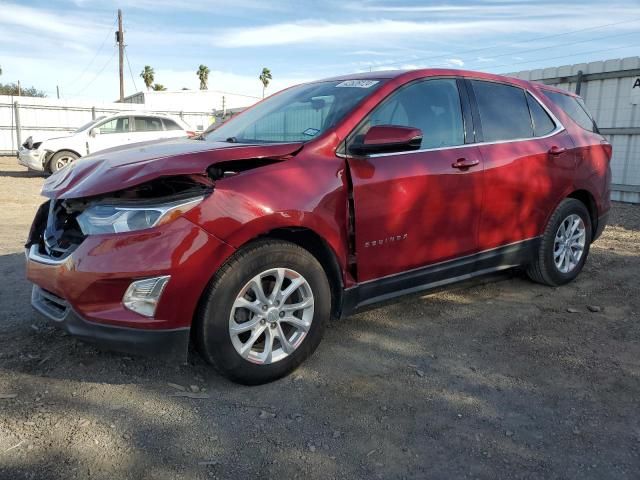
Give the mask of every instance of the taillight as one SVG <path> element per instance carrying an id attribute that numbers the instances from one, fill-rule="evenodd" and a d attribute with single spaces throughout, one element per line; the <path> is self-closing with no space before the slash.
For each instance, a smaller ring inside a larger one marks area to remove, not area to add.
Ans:
<path id="1" fill-rule="evenodd" d="M 196 136 L 196 132 L 190 131 L 186 131 L 187 136 L 190 138 L 192 138 Z"/>

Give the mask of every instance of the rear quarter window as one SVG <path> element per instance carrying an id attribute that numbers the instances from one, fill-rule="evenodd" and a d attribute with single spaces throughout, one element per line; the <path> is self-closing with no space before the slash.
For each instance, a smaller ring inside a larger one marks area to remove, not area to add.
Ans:
<path id="1" fill-rule="evenodd" d="M 548 91 L 545 91 L 544 94 L 567 114 L 577 124 L 584 129 L 593 132 L 598 132 L 597 127 L 591 115 L 587 112 L 586 107 L 579 97 L 574 97 L 560 93 Z"/>
<path id="2" fill-rule="evenodd" d="M 534 137 L 539 137 L 544 136 L 552 132 L 557 127 L 547 112 L 531 94 L 527 93 L 527 102 L 528 102 L 533 124 L 534 132 Z"/>
<path id="3" fill-rule="evenodd" d="M 165 130 L 182 130 L 182 129 L 175 121 L 167 119 L 163 119 L 164 127 L 165 125 Z"/>

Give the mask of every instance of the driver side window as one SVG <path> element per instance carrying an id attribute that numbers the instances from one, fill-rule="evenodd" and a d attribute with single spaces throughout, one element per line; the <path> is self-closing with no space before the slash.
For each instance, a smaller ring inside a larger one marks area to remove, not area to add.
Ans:
<path id="1" fill-rule="evenodd" d="M 98 127 L 101 135 L 102 134 L 125 133 L 129 131 L 129 117 L 120 117 L 104 123 Z"/>
<path id="2" fill-rule="evenodd" d="M 354 142 L 361 142 L 368 129 L 377 125 L 394 125 L 418 128 L 422 131 L 423 139 L 420 148 L 425 149 L 457 146 L 464 144 L 464 128 L 461 103 L 455 79 L 434 79 L 416 82 L 401 88 L 395 92 L 375 108 L 359 128 L 355 135 Z"/>

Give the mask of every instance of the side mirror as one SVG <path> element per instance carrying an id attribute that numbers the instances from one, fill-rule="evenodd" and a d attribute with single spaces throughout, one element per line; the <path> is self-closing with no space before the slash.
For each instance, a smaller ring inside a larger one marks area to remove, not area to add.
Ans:
<path id="1" fill-rule="evenodd" d="M 100 134 L 100 132 L 99 128 L 92 128 L 89 133 L 91 137 L 95 137 Z"/>
<path id="2" fill-rule="evenodd" d="M 391 125 L 378 125 L 370 128 L 364 137 L 362 143 L 355 144 L 350 147 L 350 152 L 362 155 L 378 153 L 389 153 L 416 150 L 420 148 L 422 141 L 422 132 L 419 128 Z"/>

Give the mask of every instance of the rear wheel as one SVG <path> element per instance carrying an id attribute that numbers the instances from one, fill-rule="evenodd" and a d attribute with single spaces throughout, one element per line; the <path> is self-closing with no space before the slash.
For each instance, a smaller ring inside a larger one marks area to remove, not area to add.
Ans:
<path id="1" fill-rule="evenodd" d="M 244 384 L 261 384 L 280 378 L 293 370 L 314 351 L 321 339 L 331 311 L 331 297 L 329 284 L 322 266 L 307 250 L 289 242 L 266 240 L 257 242 L 239 251 L 220 269 L 205 292 L 196 322 L 197 341 L 203 356 L 223 374 L 233 380 Z"/>
<path id="2" fill-rule="evenodd" d="M 67 165 L 73 162 L 79 158 L 78 154 L 68 151 L 60 151 L 53 155 L 49 162 L 49 170 L 54 173 L 63 168 Z"/>
<path id="3" fill-rule="evenodd" d="M 590 215 L 584 204 L 577 199 L 566 198 L 558 207 L 552 216 L 544 232 L 540 246 L 535 259 L 528 268 L 527 272 L 530 278 L 537 282 L 552 286 L 557 286 L 570 282 L 580 273 L 588 256 L 592 235 L 592 228 Z"/>

